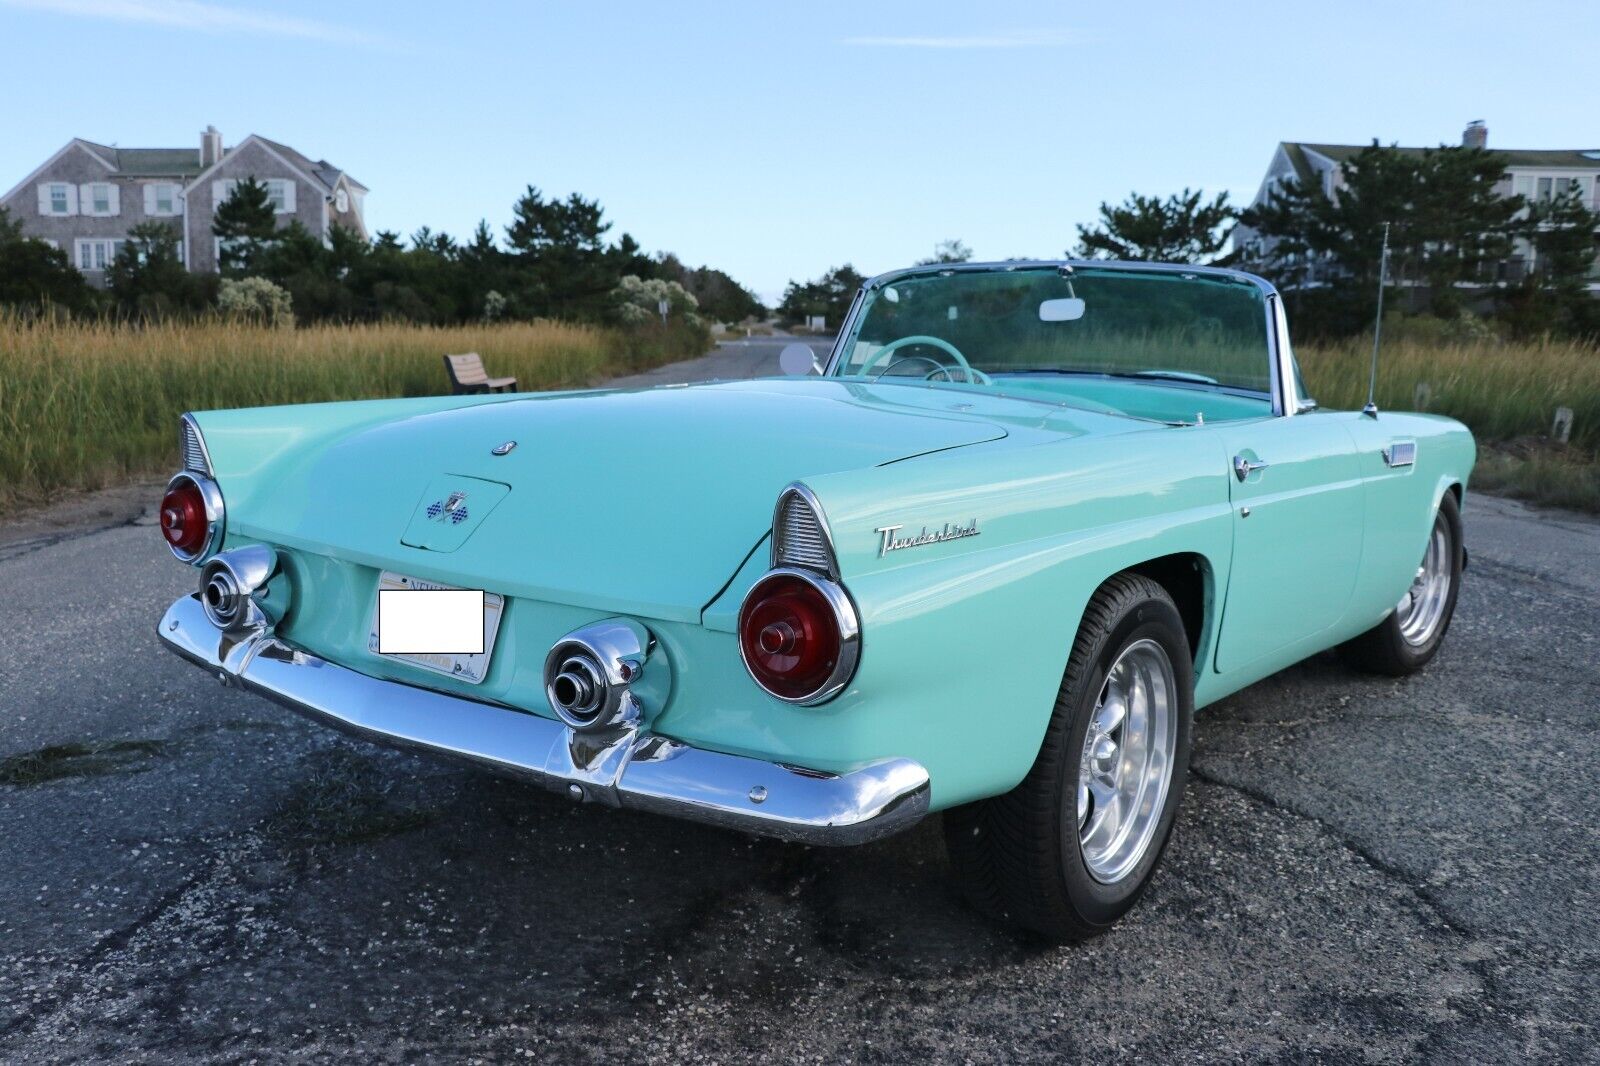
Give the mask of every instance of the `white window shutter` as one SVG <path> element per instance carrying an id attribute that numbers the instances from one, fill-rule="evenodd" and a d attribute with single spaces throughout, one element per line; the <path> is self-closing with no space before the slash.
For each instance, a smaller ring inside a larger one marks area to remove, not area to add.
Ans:
<path id="1" fill-rule="evenodd" d="M 52 214 L 52 204 L 49 183 L 44 183 L 37 186 L 38 200 L 38 211 L 40 215 L 48 215 Z"/>
<path id="2" fill-rule="evenodd" d="M 114 217 L 120 216 L 120 187 L 114 183 L 109 184 L 109 214 Z"/>
<path id="3" fill-rule="evenodd" d="M 92 190 L 89 183 L 85 183 L 76 186 L 78 211 L 87 216 L 94 215 L 93 205 Z"/>
<path id="4" fill-rule="evenodd" d="M 284 182 L 284 207 L 285 213 L 292 214 L 296 211 L 296 182 L 292 179 L 286 179 Z"/>
<path id="5" fill-rule="evenodd" d="M 157 210 L 157 185 L 147 183 L 143 187 L 143 209 L 146 216 L 154 216 Z"/>
<path id="6" fill-rule="evenodd" d="M 68 215 L 78 215 L 79 209 L 78 186 L 69 183 L 67 186 Z"/>

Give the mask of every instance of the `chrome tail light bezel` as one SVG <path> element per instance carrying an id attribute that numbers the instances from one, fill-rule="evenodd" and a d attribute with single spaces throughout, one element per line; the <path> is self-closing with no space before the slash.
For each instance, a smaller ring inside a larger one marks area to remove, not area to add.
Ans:
<path id="1" fill-rule="evenodd" d="M 782 702 L 802 706 L 816 706 L 830 701 L 846 689 L 859 664 L 861 648 L 860 617 L 853 600 L 842 581 L 833 534 L 820 500 L 806 484 L 797 481 L 785 487 L 774 506 L 770 538 L 770 567 L 747 591 L 741 603 L 735 630 L 740 659 L 750 677 L 764 693 Z M 815 588 L 827 602 L 840 636 L 840 650 L 833 670 L 820 687 L 809 693 L 795 697 L 769 689 L 749 660 L 743 640 L 743 622 L 755 598 L 769 581 L 781 577 L 796 578 Z"/>
<path id="2" fill-rule="evenodd" d="M 206 536 L 200 547 L 194 553 L 187 553 L 163 537 L 163 542 L 177 559 L 189 565 L 199 565 L 216 553 L 222 541 L 225 527 L 225 504 L 220 488 L 209 476 L 189 471 L 182 471 L 170 478 L 162 494 L 167 493 L 184 484 L 193 485 L 199 492 L 203 502 L 207 524 Z"/>
<path id="3" fill-rule="evenodd" d="M 741 661 L 750 677 L 763 692 L 775 699 L 797 706 L 815 706 L 828 702 L 843 692 L 853 677 L 860 660 L 861 634 L 859 615 L 852 599 L 842 584 L 814 571 L 797 567 L 779 567 L 768 571 L 752 585 L 741 603 L 735 635 Z M 805 694 L 793 696 L 777 692 L 767 686 L 749 660 L 743 638 L 745 614 L 768 583 L 779 578 L 792 578 L 805 582 L 820 593 L 831 609 L 839 634 L 840 646 L 833 670 L 817 689 Z"/>

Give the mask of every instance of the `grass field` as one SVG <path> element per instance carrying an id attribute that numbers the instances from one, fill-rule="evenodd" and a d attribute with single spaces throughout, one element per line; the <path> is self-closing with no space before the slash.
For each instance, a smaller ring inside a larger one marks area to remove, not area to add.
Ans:
<path id="1" fill-rule="evenodd" d="M 1564 406 L 1574 411 L 1571 445 L 1591 453 L 1600 452 L 1600 350 L 1571 342 L 1436 344 L 1385 341 L 1381 352 L 1377 396 L 1380 409 L 1415 410 L 1417 385 L 1426 384 L 1429 395 L 1423 410 L 1452 416 L 1466 423 L 1482 441 L 1500 441 L 1549 433 L 1556 408 Z M 1297 346 L 1296 351 L 1308 391 L 1326 408 L 1359 408 L 1365 401 L 1371 350 L 1370 338 L 1333 346 Z"/>
<path id="2" fill-rule="evenodd" d="M 448 391 L 441 355 L 477 350 L 492 375 L 517 377 L 523 390 L 577 387 L 703 352 L 704 336 L 688 328 L 626 332 L 553 322 L 435 328 L 395 324 L 273 329 L 225 322 L 137 327 L 104 323 L 26 322 L 0 314 L 0 504 L 42 498 L 60 489 L 90 489 L 176 467 L 176 418 L 185 410 L 333 400 L 439 394 Z"/>
<path id="3" fill-rule="evenodd" d="M 1422 343 L 1403 340 L 1384 344 L 1380 360 L 1377 399 L 1380 409 L 1417 410 L 1418 385 L 1427 386 L 1423 410 L 1458 418 L 1473 430 L 1481 447 L 1472 487 L 1553 505 L 1600 513 L 1600 349 L 1571 342 L 1500 343 L 1489 341 L 1460 344 Z M 1326 408 L 1359 408 L 1366 398 L 1371 339 L 1329 346 L 1299 346 L 1296 350 L 1308 391 Z M 1557 407 L 1574 411 L 1570 441 L 1564 448 L 1548 440 Z"/>
<path id="4" fill-rule="evenodd" d="M 493 374 L 516 376 L 524 389 L 569 388 L 701 353 L 705 338 L 690 330 L 631 333 L 552 322 L 437 328 L 397 325 L 331 326 L 278 330 L 222 322 L 144 327 L 89 323 L 30 323 L 0 316 L 0 503 L 42 498 L 60 489 L 93 488 L 173 468 L 176 460 L 175 418 L 184 410 L 440 393 L 446 390 L 441 354 L 477 350 Z M 1600 510 L 1600 350 L 1568 342 L 1451 344 L 1402 340 L 1384 344 L 1377 399 L 1382 409 L 1413 410 L 1419 383 L 1427 386 L 1426 410 L 1459 418 L 1475 431 L 1483 448 L 1477 486 L 1569 507 Z M 1358 408 L 1365 399 L 1370 342 L 1298 347 L 1308 390 L 1327 408 Z M 1559 405 L 1575 412 L 1570 446 L 1560 449 L 1542 443 Z"/>

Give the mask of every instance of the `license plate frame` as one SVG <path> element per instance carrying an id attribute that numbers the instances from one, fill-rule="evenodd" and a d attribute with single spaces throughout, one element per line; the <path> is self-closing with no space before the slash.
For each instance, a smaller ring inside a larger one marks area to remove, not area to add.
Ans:
<path id="1" fill-rule="evenodd" d="M 397 653 L 383 654 L 379 652 L 379 614 L 381 598 L 377 593 L 385 591 L 420 590 L 462 590 L 460 586 L 455 586 L 429 581 L 390 571 L 382 571 L 374 593 L 367 646 L 372 654 L 381 654 L 382 659 L 398 661 L 473 685 L 481 684 L 487 675 L 498 632 L 504 613 L 504 596 L 483 591 L 483 652 L 470 654 L 414 653 Z"/>

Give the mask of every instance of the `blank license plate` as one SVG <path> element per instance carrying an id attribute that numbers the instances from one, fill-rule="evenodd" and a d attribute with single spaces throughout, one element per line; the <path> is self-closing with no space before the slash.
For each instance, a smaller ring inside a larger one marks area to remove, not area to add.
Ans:
<path id="1" fill-rule="evenodd" d="M 481 683 L 487 672 L 503 610 L 503 597 L 493 593 L 461 589 L 390 572 L 381 573 L 368 641 L 368 650 L 473 684 Z M 436 597 L 435 593 L 458 593 L 482 596 L 481 633 L 463 632 L 460 615 L 464 599 L 459 596 Z M 424 624 L 431 616 L 434 625 Z"/>

